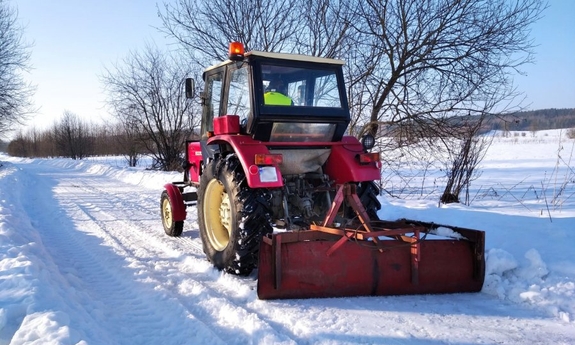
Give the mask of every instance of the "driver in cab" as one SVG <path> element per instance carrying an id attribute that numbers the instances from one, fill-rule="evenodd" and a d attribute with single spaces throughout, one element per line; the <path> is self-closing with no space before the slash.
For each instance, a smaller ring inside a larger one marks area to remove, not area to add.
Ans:
<path id="1" fill-rule="evenodd" d="M 265 105 L 272 105 L 289 106 L 293 105 L 293 100 L 287 96 L 287 90 L 281 78 L 276 77 L 270 80 L 269 84 L 264 93 L 264 101 Z"/>

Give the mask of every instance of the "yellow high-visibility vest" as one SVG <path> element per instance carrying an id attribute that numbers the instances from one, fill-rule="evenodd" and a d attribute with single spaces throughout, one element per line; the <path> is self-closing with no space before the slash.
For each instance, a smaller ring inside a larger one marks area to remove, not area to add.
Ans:
<path id="1" fill-rule="evenodd" d="M 270 91 L 272 92 L 266 92 L 264 95 L 264 101 L 265 105 L 281 105 L 283 106 L 288 105 L 286 106 L 292 105 L 292 101 L 291 98 L 284 95 L 282 93 L 276 92 Z"/>

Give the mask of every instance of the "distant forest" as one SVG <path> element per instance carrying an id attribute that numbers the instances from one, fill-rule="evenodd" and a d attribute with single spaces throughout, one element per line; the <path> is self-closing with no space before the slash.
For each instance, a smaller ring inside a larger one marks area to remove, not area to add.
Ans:
<path id="1" fill-rule="evenodd" d="M 489 124 L 492 130 L 519 131 L 535 131 L 551 129 L 575 128 L 575 108 L 570 109 L 547 109 L 519 112 L 502 115 L 493 116 Z"/>

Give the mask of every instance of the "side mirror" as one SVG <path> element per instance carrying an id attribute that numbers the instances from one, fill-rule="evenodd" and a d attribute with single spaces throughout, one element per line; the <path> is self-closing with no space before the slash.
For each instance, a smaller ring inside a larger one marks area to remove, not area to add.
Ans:
<path id="1" fill-rule="evenodd" d="M 194 79 L 190 78 L 186 78 L 185 81 L 185 90 L 186 98 L 193 98 L 194 94 Z"/>

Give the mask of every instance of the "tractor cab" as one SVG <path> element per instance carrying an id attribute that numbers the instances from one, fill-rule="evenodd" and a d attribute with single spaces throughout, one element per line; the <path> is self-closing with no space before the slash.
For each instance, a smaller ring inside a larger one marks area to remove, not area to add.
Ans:
<path id="1" fill-rule="evenodd" d="M 188 181 L 199 182 L 203 167 L 211 160 L 232 153 L 238 156 L 243 167 L 251 188 L 281 188 L 287 175 L 296 178 L 303 174 L 315 174 L 325 180 L 329 176 L 338 183 L 379 179 L 379 155 L 364 155 L 370 147 L 365 146 L 354 138 L 344 135 L 350 120 L 350 115 L 344 82 L 342 60 L 291 54 L 251 51 L 246 53 L 240 43 L 232 42 L 229 52 L 229 59 L 206 69 L 203 74 L 204 90 L 201 94 L 202 106 L 201 140 L 188 145 L 186 161 L 190 164 Z M 263 162 L 256 162 L 253 154 L 258 154 Z M 356 164 L 353 160 L 361 160 L 362 164 Z M 187 81 L 188 90 L 192 83 Z"/>
<path id="2" fill-rule="evenodd" d="M 205 86 L 202 95 L 203 113 L 201 133 L 204 139 L 214 130 L 214 119 L 227 115 L 236 115 L 241 133 L 251 136 L 254 140 L 278 142 L 329 142 L 341 140 L 350 121 L 350 117 L 342 71 L 343 61 L 339 60 L 288 54 L 253 51 L 245 53 L 239 43 L 234 42 L 230 47 L 229 60 L 209 68 L 204 73 Z"/>

